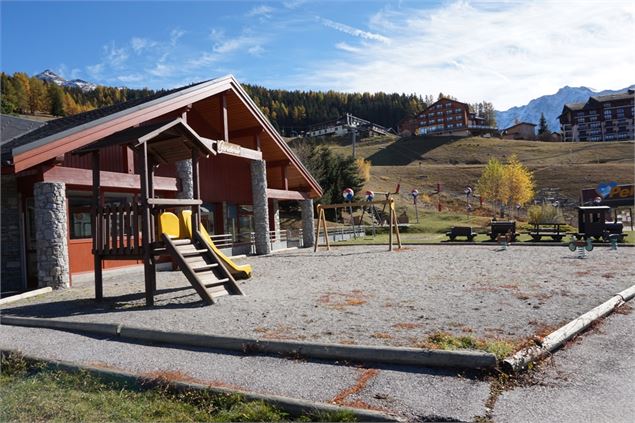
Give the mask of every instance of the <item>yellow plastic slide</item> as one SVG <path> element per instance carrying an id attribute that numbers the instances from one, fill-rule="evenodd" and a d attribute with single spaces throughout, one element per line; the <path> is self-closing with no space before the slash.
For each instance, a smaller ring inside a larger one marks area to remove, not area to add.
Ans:
<path id="1" fill-rule="evenodd" d="M 220 259 L 235 279 L 247 279 L 251 277 L 252 273 L 252 268 L 249 264 L 243 265 L 238 265 L 235 263 L 225 255 L 216 247 L 208 233 L 201 223 L 199 231 L 203 238 L 214 252 Z M 182 227 L 181 232 L 182 235 L 188 234 L 186 235 L 192 239 L 191 211 L 185 210 L 181 212 L 180 218 Z"/>

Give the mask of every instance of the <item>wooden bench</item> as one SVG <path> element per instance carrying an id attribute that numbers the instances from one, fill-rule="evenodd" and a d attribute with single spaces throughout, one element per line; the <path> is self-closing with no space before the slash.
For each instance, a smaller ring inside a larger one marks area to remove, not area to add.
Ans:
<path id="1" fill-rule="evenodd" d="M 550 237 L 556 241 L 561 241 L 567 233 L 560 229 L 565 224 L 559 223 L 535 223 L 532 229 L 528 233 L 534 241 L 540 241 L 542 237 Z"/>
<path id="2" fill-rule="evenodd" d="M 494 221 L 494 220 L 490 222 L 490 232 L 487 233 L 492 241 L 496 241 L 499 235 L 504 235 L 510 234 L 511 241 L 515 241 L 518 234 L 516 232 L 516 221 Z"/>
<path id="3" fill-rule="evenodd" d="M 446 234 L 452 242 L 453 241 L 459 236 L 466 236 L 468 241 L 472 241 L 476 237 L 477 233 L 473 232 L 471 227 L 452 227 L 450 231 L 446 233 Z"/>

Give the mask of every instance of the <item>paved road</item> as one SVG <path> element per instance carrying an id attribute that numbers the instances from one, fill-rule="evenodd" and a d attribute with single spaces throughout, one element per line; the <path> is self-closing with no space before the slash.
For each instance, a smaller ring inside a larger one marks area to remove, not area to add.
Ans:
<path id="1" fill-rule="evenodd" d="M 550 363 L 545 364 L 535 376 L 536 385 L 518 388 L 502 394 L 494 406 L 493 421 L 498 422 L 597 422 L 635 422 L 635 412 L 633 408 L 635 397 L 635 311 L 631 310 L 628 314 L 612 314 L 599 326 L 553 356 Z M 628 304 L 623 310 L 631 309 Z"/>
<path id="2" fill-rule="evenodd" d="M 485 403 L 489 395 L 489 382 L 461 377 L 452 373 L 430 369 L 416 369 L 400 367 L 375 369 L 321 362 L 312 362 L 263 356 L 249 356 L 221 353 L 199 349 L 180 349 L 161 346 L 127 343 L 106 338 L 91 337 L 54 330 L 1 326 L 0 348 L 18 350 L 30 356 L 69 361 L 77 363 L 111 367 L 136 373 L 179 372 L 181 376 L 220 386 L 227 386 L 255 392 L 273 394 L 322 402 L 358 405 L 368 404 L 374 407 L 399 414 L 413 421 L 429 419 L 437 416 L 471 422 L 475 416 L 484 415 Z"/>
<path id="3" fill-rule="evenodd" d="M 195 349 L 179 349 L 170 347 L 131 343 L 100 337 L 91 337 L 53 330 L 0 326 L 0 348 L 19 350 L 31 356 L 111 367 L 137 373 L 177 372 L 183 377 L 222 386 L 324 402 L 358 405 L 365 404 L 401 415 L 412 421 L 428 421 L 434 417 L 472 422 L 476 416 L 485 416 L 490 387 L 488 382 L 437 370 L 396 367 L 378 369 L 340 364 L 285 359 L 265 356 L 247 356 Z M 503 392 L 496 402 L 491 418 L 495 422 L 535 422 L 550 421 L 569 422 L 592 421 L 622 422 L 633 421 L 632 400 L 635 393 L 635 366 L 633 360 L 635 349 L 635 313 L 610 315 L 600 326 L 557 353 L 551 362 L 543 364 L 533 375 L 534 384 Z"/>

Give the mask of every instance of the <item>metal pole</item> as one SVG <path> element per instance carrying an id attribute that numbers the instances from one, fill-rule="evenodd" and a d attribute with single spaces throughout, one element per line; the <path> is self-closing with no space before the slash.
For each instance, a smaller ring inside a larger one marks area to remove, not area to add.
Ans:
<path id="1" fill-rule="evenodd" d="M 355 160 L 356 157 L 356 131 L 354 128 L 352 131 L 352 155 Z"/>

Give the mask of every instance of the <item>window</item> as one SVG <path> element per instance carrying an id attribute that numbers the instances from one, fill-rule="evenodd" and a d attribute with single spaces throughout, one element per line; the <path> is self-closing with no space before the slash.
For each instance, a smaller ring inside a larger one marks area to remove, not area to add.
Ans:
<path id="1" fill-rule="evenodd" d="M 612 114 L 610 110 L 604 110 L 604 118 L 608 120 L 610 120 L 612 116 Z"/>
<path id="2" fill-rule="evenodd" d="M 434 107 L 437 109 L 438 109 L 442 108 L 442 104 L 438 104 Z"/>
<path id="3" fill-rule="evenodd" d="M 455 111 L 457 113 L 461 113 L 462 111 L 462 109 L 460 108 L 456 108 Z"/>
<path id="4" fill-rule="evenodd" d="M 447 108 L 451 108 L 452 106 L 452 104 L 450 103 L 446 103 L 445 107 Z"/>
<path id="5" fill-rule="evenodd" d="M 604 103 L 603 106 L 605 108 L 609 108 L 611 107 L 611 103 Z"/>

